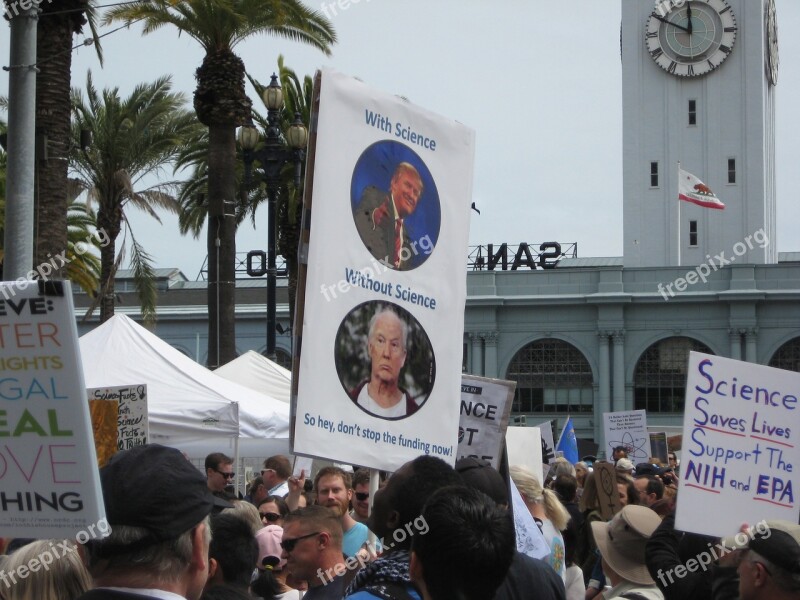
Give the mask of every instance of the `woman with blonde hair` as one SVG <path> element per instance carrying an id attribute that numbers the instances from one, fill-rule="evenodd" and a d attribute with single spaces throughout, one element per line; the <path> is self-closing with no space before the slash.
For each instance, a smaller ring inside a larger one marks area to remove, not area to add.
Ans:
<path id="1" fill-rule="evenodd" d="M 28 569 L 28 574 L 25 578 L 17 577 L 15 582 L 10 585 L 0 585 L 0 597 L 4 600 L 73 600 L 92 588 L 91 576 L 81 560 L 78 549 L 73 541 L 61 540 L 42 540 L 32 542 L 18 549 L 3 561 L 3 569 L 5 573 L 15 572 L 21 567 L 37 563 L 42 567 L 36 570 Z"/>
<path id="2" fill-rule="evenodd" d="M 566 576 L 565 549 L 563 537 L 561 531 L 565 529 L 570 518 L 569 514 L 553 491 L 549 489 L 544 488 L 534 474 L 526 468 L 518 466 L 514 466 L 509 469 L 509 473 L 531 514 L 538 524 L 550 548 L 549 564 L 564 580 Z"/>

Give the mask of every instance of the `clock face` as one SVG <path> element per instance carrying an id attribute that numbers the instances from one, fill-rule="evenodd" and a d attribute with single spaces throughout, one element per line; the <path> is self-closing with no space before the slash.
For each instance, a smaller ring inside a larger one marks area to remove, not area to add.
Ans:
<path id="1" fill-rule="evenodd" d="M 737 28 L 735 18 L 731 9 L 725 0 L 687 0 L 683 2 L 662 3 L 650 16 L 647 21 L 645 38 L 647 50 L 652 58 L 661 68 L 676 76 L 687 77 L 703 75 L 719 67 L 731 52 L 736 39 Z M 662 9 L 665 4 L 671 7 L 667 12 Z"/>
<path id="2" fill-rule="evenodd" d="M 766 23 L 766 42 L 767 46 L 765 50 L 766 60 L 766 71 L 769 82 L 773 85 L 777 85 L 779 60 L 778 53 L 777 24 L 775 5 L 774 0 L 769 0 L 766 9 L 765 19 Z"/>

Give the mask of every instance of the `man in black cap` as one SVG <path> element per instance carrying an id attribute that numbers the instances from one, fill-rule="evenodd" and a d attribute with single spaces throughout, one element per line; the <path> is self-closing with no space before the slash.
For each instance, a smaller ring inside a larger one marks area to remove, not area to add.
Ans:
<path id="1" fill-rule="evenodd" d="M 530 557 L 516 550 L 505 578 L 494 596 L 494 600 L 516 600 L 531 597 L 531 591 L 535 590 L 536 598 L 540 600 L 564 600 L 566 595 L 564 582 L 548 564 L 541 560 Z M 508 485 L 498 471 L 491 466 L 487 461 L 471 457 L 465 457 L 456 462 L 455 469 L 467 486 L 481 491 L 490 497 L 499 506 L 508 506 Z"/>
<path id="2" fill-rule="evenodd" d="M 742 553 L 738 567 L 740 600 L 800 600 L 800 525 L 781 520 L 774 520 L 759 523 L 749 530 L 723 540 L 722 545 L 735 549 L 741 549 Z"/>
<path id="3" fill-rule="evenodd" d="M 86 543 L 88 566 L 97 587 L 81 596 L 79 600 L 135 600 L 145 598 L 169 598 L 198 600 L 208 577 L 208 559 L 210 531 L 208 518 L 215 506 L 231 505 L 211 494 L 203 475 L 177 450 L 151 443 L 118 453 L 99 471 L 107 520 L 111 527 L 110 536 Z"/>

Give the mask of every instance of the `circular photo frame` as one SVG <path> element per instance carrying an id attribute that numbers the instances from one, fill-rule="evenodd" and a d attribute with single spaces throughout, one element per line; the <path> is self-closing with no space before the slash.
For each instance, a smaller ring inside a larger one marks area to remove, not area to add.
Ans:
<path id="1" fill-rule="evenodd" d="M 426 402 L 434 386 L 436 369 L 434 352 L 428 335 L 414 316 L 396 304 L 384 301 L 368 301 L 353 308 L 340 323 L 334 343 L 334 360 L 340 382 L 348 398 L 362 410 L 372 416 L 388 420 L 399 420 L 415 414 Z"/>
<path id="2" fill-rule="evenodd" d="M 422 159 L 411 148 L 393 140 L 384 140 L 371 145 L 364 150 L 357 161 L 351 178 L 351 206 L 355 227 L 366 249 L 373 257 L 393 270 L 408 271 L 421 266 L 433 252 L 438 241 L 441 223 L 441 207 L 437 187 L 429 170 Z"/>

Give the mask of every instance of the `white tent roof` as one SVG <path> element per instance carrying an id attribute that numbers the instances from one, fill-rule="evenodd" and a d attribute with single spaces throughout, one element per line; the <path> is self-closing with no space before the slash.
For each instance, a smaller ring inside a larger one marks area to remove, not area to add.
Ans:
<path id="1" fill-rule="evenodd" d="M 189 442 L 207 441 L 209 437 L 247 438 L 264 440 L 289 437 L 289 405 L 217 376 L 124 315 L 118 314 L 79 339 L 86 387 L 91 388 L 143 384 L 147 385 L 149 423 L 151 441 L 173 445 Z"/>
<path id="2" fill-rule="evenodd" d="M 260 354 L 251 350 L 215 370 L 214 373 L 228 380 L 233 381 L 288 404 L 291 396 L 291 372 L 283 367 Z"/>

